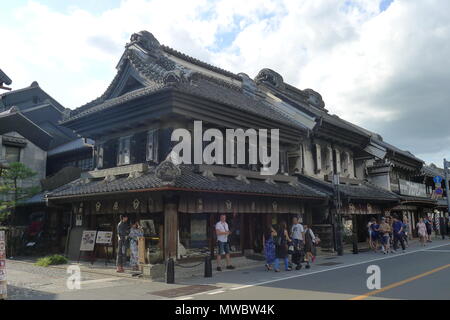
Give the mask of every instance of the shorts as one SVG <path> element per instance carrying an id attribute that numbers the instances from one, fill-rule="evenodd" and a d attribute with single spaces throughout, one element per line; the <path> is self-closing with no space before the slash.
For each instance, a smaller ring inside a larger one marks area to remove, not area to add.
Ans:
<path id="1" fill-rule="evenodd" d="M 220 255 L 229 254 L 230 250 L 230 247 L 228 242 L 225 242 L 217 241 L 218 249 L 218 254 Z"/>
<path id="2" fill-rule="evenodd" d="M 384 244 L 384 245 L 388 244 L 390 240 L 390 236 L 388 235 L 383 235 L 382 238 L 382 244 Z"/>

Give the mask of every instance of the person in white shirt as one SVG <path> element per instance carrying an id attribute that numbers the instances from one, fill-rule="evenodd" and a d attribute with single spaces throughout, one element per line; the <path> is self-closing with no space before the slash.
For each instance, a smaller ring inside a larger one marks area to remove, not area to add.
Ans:
<path id="1" fill-rule="evenodd" d="M 235 267 L 231 265 L 230 258 L 230 248 L 228 240 L 228 236 L 232 233 L 229 230 L 228 224 L 226 222 L 226 215 L 221 213 L 220 217 L 220 221 L 216 223 L 215 229 L 216 231 L 218 248 L 217 263 L 217 271 L 222 271 L 221 264 L 221 255 L 225 255 L 227 264 L 226 269 L 235 269 Z"/>
<path id="2" fill-rule="evenodd" d="M 291 239 L 293 239 L 293 245 L 295 246 L 299 246 L 304 240 L 304 228 L 302 224 L 300 223 L 299 222 L 298 217 L 294 217 L 292 221 L 293 223 L 291 229 Z"/>

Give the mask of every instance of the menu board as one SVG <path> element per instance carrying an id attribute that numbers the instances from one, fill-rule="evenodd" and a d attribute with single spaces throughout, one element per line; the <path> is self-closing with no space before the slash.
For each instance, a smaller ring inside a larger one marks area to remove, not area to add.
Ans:
<path id="1" fill-rule="evenodd" d="M 109 231 L 98 231 L 96 241 L 97 244 L 111 244 L 112 242 L 112 238 L 113 232 Z"/>
<path id="2" fill-rule="evenodd" d="M 80 249 L 80 251 L 93 251 L 95 246 L 96 237 L 97 231 L 85 230 L 82 235 Z"/>
<path id="3" fill-rule="evenodd" d="M 6 299 L 7 295 L 7 284 L 6 265 L 6 237 L 5 232 L 4 230 L 0 230 L 0 299 Z"/>

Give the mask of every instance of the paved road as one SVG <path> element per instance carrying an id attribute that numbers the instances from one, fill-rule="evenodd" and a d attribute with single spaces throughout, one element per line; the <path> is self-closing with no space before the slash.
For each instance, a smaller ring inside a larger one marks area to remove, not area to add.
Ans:
<path id="1" fill-rule="evenodd" d="M 406 253 L 386 254 L 365 253 L 357 255 L 350 255 L 320 261 L 309 270 L 275 273 L 258 270 L 247 271 L 229 281 L 226 275 L 214 280 L 221 285 L 220 289 L 203 293 L 178 297 L 179 300 L 208 299 L 218 300 L 239 299 L 273 300 L 280 299 L 411 299 L 450 299 L 450 245 L 448 241 L 435 242 L 423 248 L 411 248 Z M 379 266 L 381 277 L 381 290 L 369 290 L 367 286 L 367 279 L 371 274 L 367 274 L 367 268 L 374 265 Z M 335 266 L 317 266 L 326 262 Z"/>
<path id="2" fill-rule="evenodd" d="M 450 240 L 436 241 L 423 248 L 416 245 L 408 248 L 407 252 L 387 255 L 369 252 L 356 255 L 348 254 L 341 257 L 319 257 L 311 269 L 277 273 L 264 271 L 263 266 L 224 272 L 217 274 L 212 278 L 193 278 L 170 285 L 163 282 L 156 282 L 83 272 L 81 290 L 69 290 L 66 285 L 67 274 L 65 270 L 39 267 L 28 264 L 8 261 L 9 299 L 119 299 L 142 300 L 170 299 L 184 300 L 211 299 L 215 300 L 242 299 L 272 300 L 279 299 L 450 299 Z M 379 266 L 381 274 L 381 290 L 371 290 L 367 289 L 367 267 L 374 265 Z"/>

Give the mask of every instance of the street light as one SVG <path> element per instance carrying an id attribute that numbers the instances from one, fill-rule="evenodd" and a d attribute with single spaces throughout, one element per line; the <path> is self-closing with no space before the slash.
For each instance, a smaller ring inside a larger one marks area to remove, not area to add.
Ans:
<path id="1" fill-rule="evenodd" d="M 338 255 L 341 256 L 343 255 L 343 250 L 342 227 L 342 218 L 340 214 L 341 201 L 340 196 L 339 185 L 340 183 L 338 174 L 334 174 L 333 176 L 334 198 L 336 211 L 335 218 L 335 234 L 336 250 Z"/>

